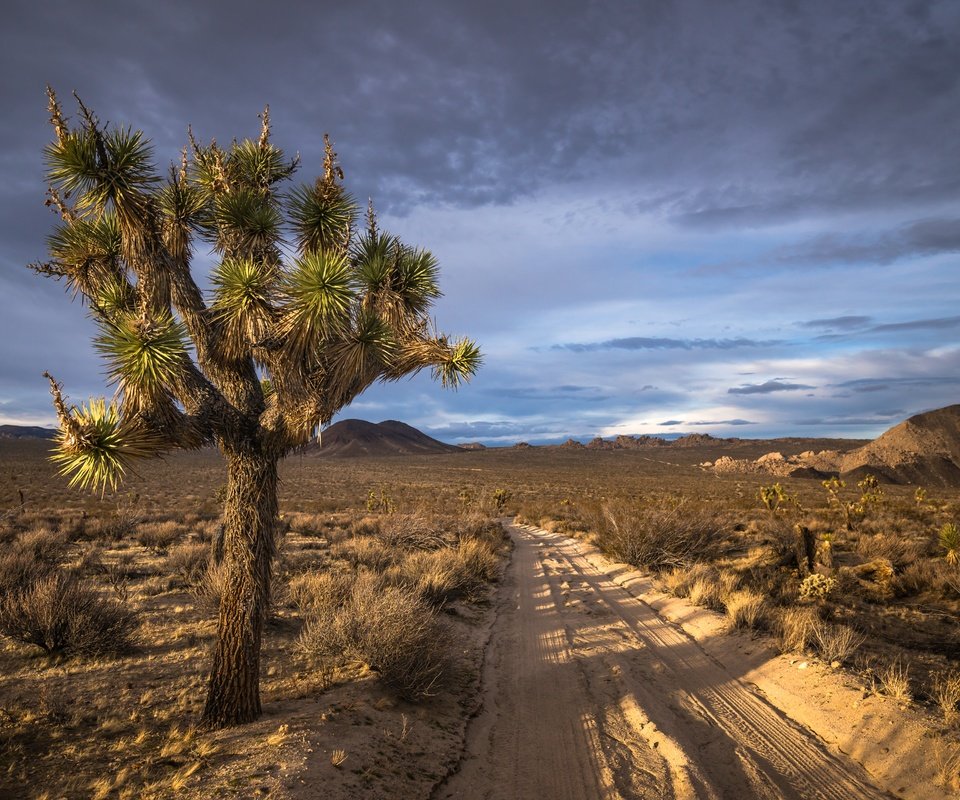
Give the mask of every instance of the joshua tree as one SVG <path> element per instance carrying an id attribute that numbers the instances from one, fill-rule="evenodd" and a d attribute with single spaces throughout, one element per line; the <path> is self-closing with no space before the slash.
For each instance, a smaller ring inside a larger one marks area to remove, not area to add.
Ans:
<path id="1" fill-rule="evenodd" d="M 427 312 L 439 294 L 435 257 L 379 230 L 372 205 L 359 231 L 355 204 L 342 186 L 343 173 L 327 136 L 321 177 L 281 193 L 299 165 L 271 143 L 269 109 L 263 111 L 259 139 L 236 142 L 227 148 L 199 143 L 193 136 L 164 180 L 155 172 L 150 144 L 139 130 L 102 124 L 80 100 L 76 126 L 68 125 L 53 90 L 47 90 L 55 140 L 45 149 L 48 172 L 48 201 L 62 220 L 49 238 L 50 261 L 31 265 L 38 273 L 61 279 L 85 302 L 100 332 L 95 341 L 116 387 L 115 398 L 70 407 L 55 379 L 47 374 L 60 427 L 55 458 L 73 485 L 102 491 L 116 487 L 134 460 L 214 443 L 225 459 L 228 477 L 223 522 L 228 587 L 219 607 L 218 634 L 202 721 L 208 728 L 244 723 L 260 715 L 259 668 L 262 628 L 270 597 L 271 569 L 278 514 L 277 465 L 284 454 L 310 441 L 315 432 L 374 382 L 395 380 L 429 367 L 444 386 L 455 387 L 473 374 L 481 362 L 478 348 L 470 339 L 452 339 L 434 330 Z M 207 297 L 191 273 L 192 250 L 204 241 L 217 256 Z"/>

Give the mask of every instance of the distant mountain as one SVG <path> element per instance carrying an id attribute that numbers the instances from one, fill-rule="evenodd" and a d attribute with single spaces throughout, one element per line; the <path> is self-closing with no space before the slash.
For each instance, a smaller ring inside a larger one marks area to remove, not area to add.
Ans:
<path id="1" fill-rule="evenodd" d="M 58 430 L 34 426 L 6 425 L 0 425 L 0 439 L 15 439 L 28 438 L 51 439 L 56 436 Z"/>
<path id="2" fill-rule="evenodd" d="M 893 427 L 873 441 L 844 455 L 840 465 L 843 476 L 857 477 L 870 473 L 893 483 L 933 486 L 960 486 L 960 404 L 916 415 Z"/>
<path id="3" fill-rule="evenodd" d="M 312 445 L 308 452 L 318 456 L 344 457 L 405 455 L 459 452 L 461 448 L 435 440 L 413 427 L 399 421 L 389 420 L 378 424 L 356 419 L 341 420 L 323 431 L 319 445 Z"/>

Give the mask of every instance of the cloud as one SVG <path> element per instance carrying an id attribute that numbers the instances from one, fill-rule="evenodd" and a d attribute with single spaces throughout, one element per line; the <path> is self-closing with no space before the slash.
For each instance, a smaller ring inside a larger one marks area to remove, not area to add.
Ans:
<path id="1" fill-rule="evenodd" d="M 947 330 L 960 327 L 960 316 L 947 317 L 931 319 L 912 320 L 898 323 L 890 323 L 875 326 L 868 331 L 873 333 L 888 332 L 900 332 L 916 330 Z"/>
<path id="2" fill-rule="evenodd" d="M 843 330 L 858 329 L 867 326 L 871 321 L 871 317 L 867 316 L 848 315 L 824 319 L 816 319 L 797 323 L 800 327 L 822 329 L 834 329 L 838 328 Z"/>
<path id="3" fill-rule="evenodd" d="M 759 384 L 746 384 L 739 387 L 732 387 L 727 390 L 727 394 L 743 395 L 766 394 L 784 391 L 807 390 L 817 388 L 811 385 L 792 383 L 786 383 L 779 379 L 775 379 Z"/>
<path id="4" fill-rule="evenodd" d="M 770 347 L 782 344 L 782 340 L 755 340 L 741 337 L 732 339 L 677 339 L 657 337 L 629 337 L 613 339 L 594 343 L 568 343 L 552 345 L 551 350 L 568 350 L 574 352 L 591 352 L 607 350 L 722 350 L 731 350 L 741 348 L 757 348 Z"/>
<path id="5" fill-rule="evenodd" d="M 955 385 L 960 384 L 960 377 L 944 376 L 925 376 L 921 377 L 906 377 L 870 378 L 856 379 L 827 385 L 834 388 L 844 388 L 860 393 L 868 393 L 881 391 L 893 388 L 925 388 Z"/>
<path id="6" fill-rule="evenodd" d="M 680 420 L 669 420 L 658 424 L 661 426 L 676 426 L 680 425 L 697 426 L 733 426 L 754 425 L 758 423 L 742 419 L 730 419 L 726 420 L 696 421 L 687 422 Z"/>

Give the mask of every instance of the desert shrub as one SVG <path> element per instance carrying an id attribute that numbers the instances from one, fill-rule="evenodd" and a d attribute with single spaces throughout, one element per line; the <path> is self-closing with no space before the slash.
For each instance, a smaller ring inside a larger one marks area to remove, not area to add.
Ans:
<path id="1" fill-rule="evenodd" d="M 17 538 L 14 544 L 15 550 L 29 555 L 39 561 L 49 564 L 55 564 L 61 559 L 66 549 L 68 541 L 65 533 L 44 527 L 24 531 Z"/>
<path id="2" fill-rule="evenodd" d="M 859 537 L 856 546 L 857 552 L 872 560 L 883 559 L 889 561 L 895 570 L 899 571 L 916 561 L 920 554 L 916 545 L 902 536 L 888 533 L 878 533 L 873 535 L 863 535 Z"/>
<path id="3" fill-rule="evenodd" d="M 349 527 L 349 534 L 354 537 L 375 536 L 379 536 L 381 529 L 379 520 L 371 517 L 364 517 L 359 520 L 352 522 Z"/>
<path id="4" fill-rule="evenodd" d="M 54 565 L 37 559 L 33 553 L 27 550 L 13 549 L 0 555 L 0 596 L 7 595 L 30 586 L 40 579 L 50 574 L 54 569 Z"/>
<path id="5" fill-rule="evenodd" d="M 811 573 L 801 582 L 799 590 L 799 597 L 804 600 L 809 600 L 822 601 L 828 599 L 837 588 L 837 582 L 835 578 L 817 573 Z"/>
<path id="6" fill-rule="evenodd" d="M 637 567 L 658 570 L 707 559 L 717 552 L 720 536 L 718 519 L 706 510 L 688 508 L 682 500 L 670 506 L 641 507 L 635 504 L 606 504 L 595 518 L 594 522 L 601 546 L 615 557 Z"/>
<path id="7" fill-rule="evenodd" d="M 344 605 L 338 609 L 330 606 L 314 608 L 298 642 L 306 654 L 321 661 L 360 662 L 379 674 L 383 683 L 402 698 L 415 700 L 433 693 L 449 669 L 450 660 L 451 634 L 437 614 L 418 598 L 395 586 L 386 586 L 374 575 L 362 573 L 358 576 Z"/>
<path id="8" fill-rule="evenodd" d="M 345 560 L 355 569 L 366 568 L 375 572 L 382 572 L 397 562 L 401 556 L 396 549 L 376 538 L 370 537 L 353 537 L 336 543 L 331 546 L 330 551 L 331 557 Z"/>
<path id="9" fill-rule="evenodd" d="M 144 523 L 140 525 L 136 535 L 137 539 L 142 546 L 158 554 L 163 554 L 183 536 L 184 530 L 180 524 L 174 521 Z"/>
<path id="10" fill-rule="evenodd" d="M 441 527 L 433 520 L 418 514 L 393 514 L 384 519 L 380 525 L 379 540 L 390 547 L 405 549 L 434 550 L 447 546 L 448 542 Z"/>
<path id="11" fill-rule="evenodd" d="M 464 578 L 465 576 L 455 552 L 449 549 L 428 552 L 416 552 L 411 554 L 387 576 L 394 584 L 413 591 L 426 603 L 432 607 L 438 607 L 456 598 L 465 591 Z"/>
<path id="12" fill-rule="evenodd" d="M 185 583 L 192 586 L 198 584 L 205 575 L 210 558 L 210 547 L 200 542 L 184 542 L 170 549 L 166 562 L 166 569 L 177 576 Z"/>
<path id="13" fill-rule="evenodd" d="M 918 595 L 928 591 L 942 593 L 949 589 L 948 581 L 950 568 L 941 561 L 921 560 L 907 566 L 900 574 L 894 577 L 893 588 L 896 595 L 903 597 Z"/>
<path id="14" fill-rule="evenodd" d="M 850 659 L 859 648 L 865 640 L 864 636 L 848 626 L 834 624 L 818 620 L 812 627 L 812 643 L 822 659 L 828 662 L 838 662 L 842 664 Z"/>
<path id="15" fill-rule="evenodd" d="M 765 599 L 762 594 L 748 589 L 741 589 L 731 592 L 725 599 L 726 612 L 727 616 L 734 628 L 741 629 L 755 629 L 763 626 L 766 619 L 766 608 Z"/>
<path id="16" fill-rule="evenodd" d="M 814 635 L 814 629 L 818 622 L 818 617 L 814 609 L 808 608 L 785 608 L 777 615 L 774 627 L 778 649 L 784 653 L 802 653 L 813 643 Z"/>
<path id="17" fill-rule="evenodd" d="M 62 572 L 47 575 L 30 586 L 7 595 L 0 599 L 0 634 L 21 642 L 39 647 L 49 653 L 92 655 L 119 654 L 130 649 L 137 622 L 135 614 L 120 603 L 105 599 L 95 591 L 83 585 L 74 577 Z"/>
<path id="18" fill-rule="evenodd" d="M 310 571 L 297 576 L 290 581 L 288 587 L 288 595 L 290 600 L 299 610 L 302 615 L 306 616 L 312 613 L 329 614 L 342 607 L 350 597 L 355 577 L 349 574 L 324 571 Z"/>
<path id="19" fill-rule="evenodd" d="M 229 570 L 227 562 L 215 563 L 209 560 L 201 577 L 192 583 L 190 592 L 195 599 L 197 605 L 201 608 L 208 611 L 216 611 L 219 607 L 221 599 L 228 590 Z"/>
<path id="20" fill-rule="evenodd" d="M 468 587 L 478 588 L 482 585 L 494 581 L 499 577 L 501 560 L 498 550 L 489 540 L 476 538 L 463 538 L 460 542 L 455 552 L 461 569 L 465 577 L 465 582 Z"/>

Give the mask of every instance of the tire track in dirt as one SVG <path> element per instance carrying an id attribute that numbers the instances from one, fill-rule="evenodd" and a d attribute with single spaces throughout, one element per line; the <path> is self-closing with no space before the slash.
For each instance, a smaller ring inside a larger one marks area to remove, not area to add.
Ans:
<path id="1" fill-rule="evenodd" d="M 586 556 L 577 541 L 537 529 L 509 526 L 516 549 L 499 594 L 500 606 L 485 664 L 483 708 L 469 727 L 465 752 L 459 768 L 434 791 L 433 798 L 475 800 L 662 798 L 674 800 L 734 800 L 796 798 L 830 800 L 874 800 L 891 797 L 873 785 L 862 767 L 836 753 L 706 653 L 693 639 L 613 581 L 597 558 Z"/>

